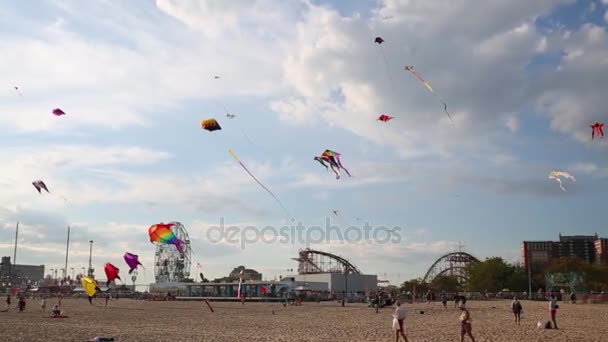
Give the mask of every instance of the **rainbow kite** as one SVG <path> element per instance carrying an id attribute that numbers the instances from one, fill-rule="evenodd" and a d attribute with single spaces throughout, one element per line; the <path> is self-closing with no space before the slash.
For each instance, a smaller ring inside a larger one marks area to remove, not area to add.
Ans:
<path id="1" fill-rule="evenodd" d="M 177 250 L 183 254 L 182 241 L 176 237 L 171 228 L 175 224 L 171 223 L 167 224 L 159 223 L 161 224 L 156 224 L 149 227 L 149 232 L 150 242 L 154 243 L 155 242 L 161 244 L 172 244 L 176 246 Z"/>

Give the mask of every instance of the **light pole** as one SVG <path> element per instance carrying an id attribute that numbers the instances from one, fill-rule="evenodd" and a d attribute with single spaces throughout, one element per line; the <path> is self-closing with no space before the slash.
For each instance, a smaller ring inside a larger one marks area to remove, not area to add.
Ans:
<path id="1" fill-rule="evenodd" d="M 50 271 L 50 276 L 53 280 L 53 273 L 54 269 L 52 268 L 48 270 Z"/>
<path id="2" fill-rule="evenodd" d="M 91 276 L 93 275 L 92 262 L 92 254 L 93 240 L 90 240 L 90 245 L 89 262 L 89 266 L 88 275 Z"/>
<path id="3" fill-rule="evenodd" d="M 532 298 L 532 285 L 531 266 L 531 258 L 530 253 L 531 252 L 527 251 L 528 257 L 527 267 L 528 269 L 529 295 L 530 296 L 528 296 L 531 301 Z"/>
<path id="4" fill-rule="evenodd" d="M 54 279 L 56 280 L 57 279 L 57 275 L 58 269 L 54 269 Z"/>
<path id="5" fill-rule="evenodd" d="M 75 277 L 75 271 L 73 267 L 69 268 L 71 269 L 72 275 L 72 281 Z"/>

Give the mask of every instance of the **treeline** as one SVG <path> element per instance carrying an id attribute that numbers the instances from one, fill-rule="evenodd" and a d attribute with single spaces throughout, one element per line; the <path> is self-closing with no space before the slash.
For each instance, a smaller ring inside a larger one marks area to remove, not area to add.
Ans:
<path id="1" fill-rule="evenodd" d="M 421 278 L 405 281 L 400 288 L 404 292 L 424 293 L 430 290 L 437 292 L 451 292 L 464 291 L 469 292 L 496 293 L 506 289 L 515 292 L 527 292 L 529 287 L 528 282 L 528 272 L 521 265 L 509 263 L 499 257 L 492 257 L 477 263 L 468 264 L 467 271 L 470 278 L 465 282 L 461 283 L 456 276 L 440 275 L 428 283 L 423 282 Z M 585 287 L 591 291 L 608 291 L 608 266 L 590 264 L 578 258 L 568 257 L 558 259 L 549 264 L 544 266 L 532 264 L 531 270 L 532 290 L 546 289 L 546 273 L 561 273 L 574 272 L 582 274 Z"/>

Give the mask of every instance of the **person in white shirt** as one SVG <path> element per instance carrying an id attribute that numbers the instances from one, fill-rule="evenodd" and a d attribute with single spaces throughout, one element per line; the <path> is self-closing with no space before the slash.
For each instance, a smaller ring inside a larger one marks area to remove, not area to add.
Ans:
<path id="1" fill-rule="evenodd" d="M 393 315 L 393 327 L 395 331 L 396 342 L 400 341 L 399 340 L 399 336 L 402 336 L 405 342 L 409 342 L 405 334 L 404 327 L 404 322 L 406 315 L 406 308 L 402 307 L 400 301 L 396 301 L 396 309 Z"/>
<path id="2" fill-rule="evenodd" d="M 519 301 L 515 295 L 511 304 L 511 308 L 514 315 L 516 324 L 520 325 L 521 319 L 521 314 L 523 310 L 521 303 Z"/>
<path id="3" fill-rule="evenodd" d="M 44 296 L 41 301 L 40 308 L 41 311 L 44 312 L 45 312 L 46 308 L 46 299 Z"/>
<path id="4" fill-rule="evenodd" d="M 557 310 L 559 307 L 557 303 L 557 297 L 556 299 L 555 295 L 551 294 L 549 304 L 549 308 L 551 319 L 553 323 L 553 327 L 554 329 L 558 329 L 556 321 L 556 314 Z"/>

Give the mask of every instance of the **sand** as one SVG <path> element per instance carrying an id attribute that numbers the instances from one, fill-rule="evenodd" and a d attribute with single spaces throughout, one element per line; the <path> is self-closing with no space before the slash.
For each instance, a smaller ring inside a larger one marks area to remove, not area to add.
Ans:
<path id="1" fill-rule="evenodd" d="M 100 300 L 93 307 L 84 299 L 63 299 L 63 309 L 70 318 L 58 319 L 50 318 L 50 308 L 56 303 L 55 299 L 47 301 L 47 313 L 40 313 L 38 301 L 28 300 L 26 313 L 18 313 L 13 309 L 9 312 L 0 312 L 0 341 L 6 342 L 15 341 L 25 342 L 44 341 L 85 341 L 96 336 L 115 337 L 117 341 L 359 341 L 394 341 L 394 334 L 391 329 L 393 308 L 381 309 L 379 314 L 362 304 L 348 304 L 344 309 L 336 303 L 306 303 L 298 307 L 284 307 L 280 304 L 260 303 L 212 303 L 216 313 L 211 313 L 203 302 L 155 302 L 124 299 L 111 301 L 106 309 Z M 558 312 L 559 330 L 536 329 L 536 321 L 548 319 L 548 303 L 522 301 L 524 312 L 521 326 L 516 326 L 513 321 L 509 301 L 468 301 L 468 305 L 473 319 L 473 332 L 477 341 L 505 342 L 510 341 L 570 341 L 575 342 L 608 341 L 608 305 L 576 304 L 561 303 Z M 424 304 L 406 305 L 408 316 L 405 320 L 409 341 L 459 341 L 459 310 L 448 304 L 447 312 L 439 302 L 428 306 Z"/>

